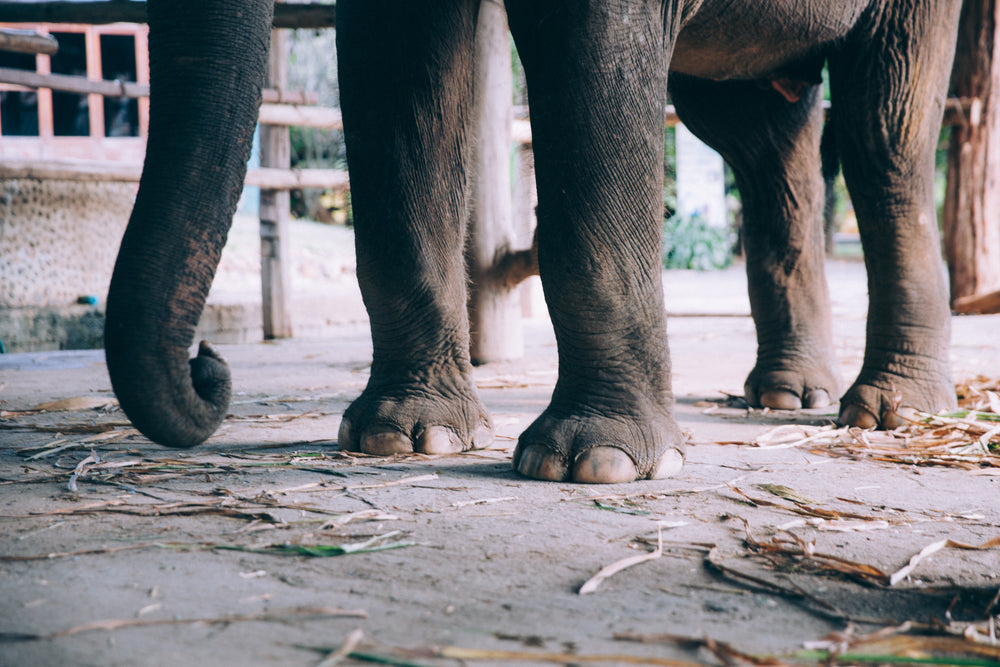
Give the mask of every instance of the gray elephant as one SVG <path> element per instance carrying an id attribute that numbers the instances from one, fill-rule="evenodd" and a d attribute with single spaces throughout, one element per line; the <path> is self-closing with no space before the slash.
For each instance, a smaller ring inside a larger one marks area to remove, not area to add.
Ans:
<path id="1" fill-rule="evenodd" d="M 538 479 L 601 483 L 665 477 L 681 470 L 684 440 L 675 421 L 660 273 L 663 113 L 668 88 L 684 123 L 730 161 L 743 197 L 747 268 L 759 350 L 745 389 L 750 404 L 783 409 L 826 405 L 838 395 L 823 267 L 819 69 L 828 62 L 838 151 L 859 220 L 869 276 L 870 304 L 863 369 L 841 400 L 841 424 L 893 427 L 903 405 L 932 411 L 954 405 L 948 358 L 949 312 L 932 196 L 934 149 L 943 111 L 960 6 L 956 0 L 667 0 L 656 1 L 507 0 L 509 24 L 526 72 L 537 173 L 539 268 L 558 343 L 559 375 L 549 407 L 520 437 L 513 463 L 522 474 Z M 358 278 L 370 317 L 374 350 L 370 383 L 344 416 L 339 445 L 371 453 L 459 451 L 491 436 L 490 420 L 471 383 L 463 255 L 474 38 L 479 0 L 390 1 L 340 0 L 337 7 L 340 86 L 356 225 Z M 187 354 L 240 191 L 261 88 L 272 8 L 267 0 L 149 0 L 151 103 L 148 155 L 136 207 L 122 246 L 108 300 L 106 345 L 109 372 L 122 407 L 140 430 L 162 444 L 187 447 L 207 439 L 224 416 L 230 391 L 228 368 L 207 345 L 189 363 Z"/>

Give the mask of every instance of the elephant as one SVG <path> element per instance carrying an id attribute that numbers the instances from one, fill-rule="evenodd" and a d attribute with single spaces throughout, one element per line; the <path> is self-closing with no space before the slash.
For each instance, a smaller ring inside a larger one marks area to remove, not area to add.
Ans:
<path id="1" fill-rule="evenodd" d="M 602 483 L 665 478 L 683 469 L 685 440 L 675 418 L 660 268 L 664 116 L 668 92 L 683 122 L 730 163 L 742 196 L 746 266 L 759 352 L 744 388 L 750 405 L 780 409 L 827 406 L 840 396 L 823 264 L 820 72 L 828 65 L 836 148 L 859 220 L 870 296 L 863 367 L 840 401 L 840 424 L 893 429 L 911 408 L 932 411 L 955 405 L 948 355 L 950 315 L 933 202 L 934 148 L 942 119 L 961 2 L 942 0 L 506 0 L 508 23 L 526 75 L 537 183 L 537 256 L 543 287 L 558 346 L 558 375 L 549 406 L 521 435 L 512 459 L 518 473 L 540 480 Z M 474 46 L 479 0 L 390 1 L 340 0 L 337 6 L 338 69 L 356 232 L 357 274 L 372 327 L 373 355 L 369 384 L 344 414 L 338 437 L 341 448 L 374 454 L 455 452 L 478 447 L 492 437 L 492 423 L 471 379 L 464 261 Z M 123 240 L 107 301 L 106 355 L 109 372 L 122 409 L 145 435 L 167 446 L 190 447 L 208 438 L 224 417 L 231 390 L 228 366 L 206 343 L 189 362 L 187 354 L 239 195 L 263 80 L 272 0 L 149 0 L 151 101 L 148 150 L 135 208 Z"/>

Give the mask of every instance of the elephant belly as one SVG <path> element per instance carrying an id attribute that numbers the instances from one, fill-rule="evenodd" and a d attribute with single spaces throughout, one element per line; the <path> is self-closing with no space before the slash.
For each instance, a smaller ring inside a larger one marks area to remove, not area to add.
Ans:
<path id="1" fill-rule="evenodd" d="M 705 0 L 683 26 L 676 43 L 670 66 L 671 71 L 714 80 L 742 79 L 746 80 L 791 77 L 809 80 L 818 75 L 819 63 L 830 44 L 848 34 L 872 0 Z"/>

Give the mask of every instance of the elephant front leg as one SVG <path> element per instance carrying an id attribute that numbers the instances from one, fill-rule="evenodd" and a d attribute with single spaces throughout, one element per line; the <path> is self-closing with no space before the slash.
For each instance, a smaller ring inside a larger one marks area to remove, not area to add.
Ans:
<path id="1" fill-rule="evenodd" d="M 944 266 L 940 248 L 933 194 L 935 152 L 949 77 L 959 4 L 943 0 L 923 3 L 935 7 L 926 11 L 886 12 L 871 29 L 872 43 L 848 43 L 829 61 L 834 120 L 845 179 L 856 210 L 868 275 L 869 302 L 865 356 L 859 376 L 841 400 L 840 423 L 847 425 L 892 428 L 904 422 L 904 407 L 933 412 L 954 407 L 956 399 L 949 361 L 950 313 Z"/>
<path id="2" fill-rule="evenodd" d="M 750 301 L 758 342 L 756 363 L 745 383 L 746 400 L 754 407 L 789 409 L 826 407 L 838 396 L 838 380 L 832 342 L 830 305 L 825 275 L 821 208 L 823 200 L 819 150 L 822 116 L 818 86 L 812 86 L 793 104 L 776 91 L 750 82 L 714 82 L 674 74 L 669 88 L 682 120 L 698 136 L 721 153 L 733 169 L 743 203 L 743 236 Z"/>
<path id="3" fill-rule="evenodd" d="M 346 411 L 338 437 L 341 448 L 381 455 L 406 452 L 442 453 L 466 450 L 492 439 L 491 423 L 471 380 L 463 250 L 466 211 L 465 172 L 469 150 L 468 125 L 472 95 L 473 40 L 477 6 L 475 2 L 381 3 L 344 0 L 338 3 L 338 51 L 340 87 L 354 210 L 359 282 L 370 318 L 374 351 L 370 382 L 364 392 Z"/>
<path id="4" fill-rule="evenodd" d="M 508 6 L 509 21 L 527 76 L 539 201 L 537 237 L 539 269 L 558 344 L 559 376 L 549 407 L 521 436 L 514 457 L 514 467 L 525 476 L 553 481 L 618 482 L 669 476 L 681 470 L 683 438 L 674 418 L 661 279 L 662 171 L 666 40 L 661 10 L 652 3 L 632 3 L 602 12 L 583 3 L 510 2 Z"/>

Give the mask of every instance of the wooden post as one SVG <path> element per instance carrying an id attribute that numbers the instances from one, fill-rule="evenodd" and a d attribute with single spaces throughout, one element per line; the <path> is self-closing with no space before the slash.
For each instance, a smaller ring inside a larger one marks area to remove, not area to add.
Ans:
<path id="1" fill-rule="evenodd" d="M 1000 117 L 1000 49 L 996 49 L 996 31 L 999 18 L 997 0 L 966 0 L 963 8 L 952 80 L 952 94 L 971 101 L 963 123 L 953 128 L 949 147 L 947 185 L 943 216 L 944 244 L 950 275 L 952 300 L 1000 289 Z"/>
<path id="2" fill-rule="evenodd" d="M 287 190 L 262 190 L 259 202 L 261 257 L 263 333 L 265 339 L 287 338 L 292 335 L 288 293 L 290 285 L 289 251 L 290 198 Z M 289 169 L 290 165 L 290 143 L 288 126 L 260 125 L 261 168 Z M 269 87 L 281 90 L 287 87 L 286 48 L 286 36 L 282 30 L 271 31 L 271 39 L 267 83 Z"/>
<path id="3" fill-rule="evenodd" d="M 471 211 L 467 257 L 472 283 L 469 304 L 471 340 L 470 350 L 473 363 L 478 364 L 524 356 L 518 294 L 496 274 L 497 261 L 513 248 L 516 238 L 512 217 L 510 172 L 511 156 L 512 88 L 511 57 L 505 10 L 500 0 L 483 0 L 479 14 L 475 49 L 476 73 L 474 115 L 475 155 L 471 189 Z"/>

